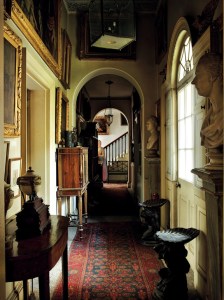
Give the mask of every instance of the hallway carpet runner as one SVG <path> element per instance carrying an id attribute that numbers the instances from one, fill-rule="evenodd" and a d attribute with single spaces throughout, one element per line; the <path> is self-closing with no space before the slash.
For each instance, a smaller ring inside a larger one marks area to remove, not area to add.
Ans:
<path id="1" fill-rule="evenodd" d="M 127 188 L 127 184 L 115 183 L 104 183 L 102 188 L 100 192 L 95 199 L 98 203 L 94 208 L 89 210 L 89 215 L 93 217 L 100 216 L 113 216 L 118 215 L 116 216 L 138 215 L 139 211 L 139 207 L 137 205 L 136 201 L 134 201 L 132 197 Z"/>
<path id="2" fill-rule="evenodd" d="M 68 261 L 68 266 L 69 276 L 68 280 L 69 284 L 69 299 L 75 300 L 82 299 L 92 299 L 96 300 L 101 299 L 107 300 L 138 299 L 152 299 L 152 293 L 159 280 L 158 270 L 162 267 L 162 262 L 157 258 L 157 254 L 152 248 L 138 244 L 139 234 L 139 224 L 130 222 L 113 223 L 110 222 L 106 223 L 94 223 L 86 225 L 88 227 L 83 231 L 85 232 L 83 241 L 73 240 L 70 249 Z M 62 289 L 61 280 L 60 278 L 52 297 L 53 300 L 62 299 Z"/>

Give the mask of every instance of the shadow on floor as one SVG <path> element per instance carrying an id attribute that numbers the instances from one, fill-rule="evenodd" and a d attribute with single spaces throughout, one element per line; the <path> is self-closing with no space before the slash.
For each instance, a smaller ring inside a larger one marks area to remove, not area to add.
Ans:
<path id="1" fill-rule="evenodd" d="M 127 188 L 127 184 L 111 183 L 104 183 L 102 189 L 95 194 L 93 199 L 89 205 L 88 213 L 90 217 L 101 216 L 138 216 L 139 212 L 139 208 L 136 201 L 135 201 L 130 193 Z"/>

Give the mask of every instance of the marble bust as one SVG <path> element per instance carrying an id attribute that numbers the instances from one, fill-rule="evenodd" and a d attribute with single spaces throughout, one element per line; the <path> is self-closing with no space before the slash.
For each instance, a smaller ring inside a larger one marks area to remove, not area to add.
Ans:
<path id="1" fill-rule="evenodd" d="M 220 151 L 222 151 L 223 139 L 223 73 L 222 66 L 223 64 L 221 55 L 213 53 L 206 53 L 200 58 L 196 68 L 195 78 L 193 79 L 192 84 L 194 84 L 197 90 L 199 95 L 209 98 L 211 105 L 203 122 L 200 133 L 201 137 L 201 143 L 205 148 Z"/>
<path id="2" fill-rule="evenodd" d="M 159 144 L 159 140 L 158 123 L 158 119 L 154 116 L 150 116 L 146 123 L 146 127 L 147 131 L 149 131 L 150 134 L 147 141 L 146 149 L 149 150 L 149 154 L 154 155 L 155 155 L 158 149 Z"/>

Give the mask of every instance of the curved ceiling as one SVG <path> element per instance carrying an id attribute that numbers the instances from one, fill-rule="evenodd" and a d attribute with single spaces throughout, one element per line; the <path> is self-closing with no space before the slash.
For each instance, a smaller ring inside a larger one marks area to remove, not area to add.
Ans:
<path id="1" fill-rule="evenodd" d="M 133 92 L 133 85 L 127 80 L 119 76 L 111 74 L 103 74 L 105 75 L 101 75 L 97 76 L 86 83 L 84 87 L 90 99 L 96 100 L 99 99 L 107 98 L 108 96 L 108 84 L 105 82 L 109 80 L 113 82 L 110 87 L 110 94 L 111 98 L 116 98 L 125 99 L 130 98 Z"/>

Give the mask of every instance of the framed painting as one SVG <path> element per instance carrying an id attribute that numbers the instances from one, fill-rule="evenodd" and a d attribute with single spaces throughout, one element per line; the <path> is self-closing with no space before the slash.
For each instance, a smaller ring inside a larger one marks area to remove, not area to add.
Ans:
<path id="1" fill-rule="evenodd" d="M 62 69 L 61 78 L 61 82 L 65 89 L 69 89 L 70 87 L 70 77 L 71 63 L 72 45 L 68 35 L 65 29 L 63 29 L 61 34 L 62 42 Z"/>
<path id="2" fill-rule="evenodd" d="M 4 180 L 7 184 L 8 182 L 8 170 L 9 154 L 10 142 L 8 141 L 4 141 L 3 156 L 3 166 L 5 170 L 4 175 Z"/>
<path id="3" fill-rule="evenodd" d="M 100 135 L 108 135 L 109 133 L 109 127 L 106 121 L 106 118 L 103 116 L 97 116 L 94 120 L 95 123 L 96 121 L 96 128 L 99 136 Z"/>
<path id="4" fill-rule="evenodd" d="M 112 59 L 126 59 L 135 60 L 136 58 L 136 42 L 133 42 L 121 50 L 104 49 L 95 47 L 91 47 L 90 42 L 89 29 L 88 14 L 86 13 L 82 13 L 84 14 L 80 14 L 79 25 L 80 23 L 79 33 L 80 31 L 79 46 L 79 51 L 78 55 L 79 59 Z"/>
<path id="5" fill-rule="evenodd" d="M 41 57 L 58 78 L 61 76 L 61 57 L 60 52 L 61 40 L 60 36 L 61 36 L 60 22 L 61 0 L 30 1 L 22 0 L 12 0 L 12 5 L 11 18 L 19 28 L 24 35 L 34 48 Z"/>
<path id="6" fill-rule="evenodd" d="M 155 51 L 156 51 L 155 55 L 156 59 L 156 63 L 159 64 L 166 53 L 167 51 L 167 3 L 166 1 L 168 0 L 162 0 L 160 4 L 156 18 L 155 25 L 155 46 L 156 44 Z"/>
<path id="7" fill-rule="evenodd" d="M 21 113 L 21 99 L 22 77 L 22 43 L 18 36 L 13 32 L 7 24 L 4 24 L 3 28 L 4 32 L 4 51 L 5 55 L 4 62 L 4 137 L 13 137 L 20 136 L 21 130 L 21 123 L 20 119 Z"/>
<path id="8" fill-rule="evenodd" d="M 55 118 L 56 122 L 56 144 L 60 144 L 63 145 L 65 141 L 65 131 L 67 131 L 69 127 L 69 101 L 67 97 L 63 93 L 61 88 L 57 88 L 56 91 L 56 114 Z"/>
<path id="9" fill-rule="evenodd" d="M 20 192 L 19 187 L 17 184 L 17 178 L 21 176 L 21 158 L 13 158 L 9 159 L 9 181 L 10 187 L 14 192 L 14 198 L 18 197 L 20 196 Z"/>

